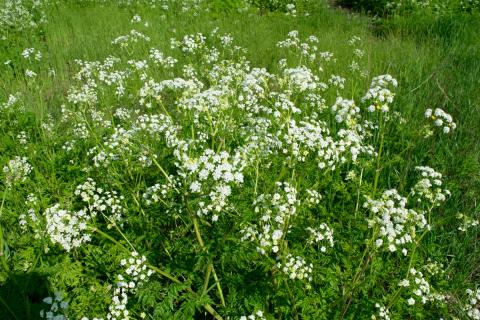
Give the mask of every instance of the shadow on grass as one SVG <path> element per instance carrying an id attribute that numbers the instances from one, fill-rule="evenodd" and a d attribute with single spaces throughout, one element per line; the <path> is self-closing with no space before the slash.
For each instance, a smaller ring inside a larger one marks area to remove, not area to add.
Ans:
<path id="1" fill-rule="evenodd" d="M 30 273 L 28 274 L 15 274 L 10 276 L 6 283 L 0 284 L 0 319 L 25 320 L 36 319 L 40 319 L 40 312 L 44 307 L 42 301 L 48 294 L 46 277 L 38 273 Z"/>

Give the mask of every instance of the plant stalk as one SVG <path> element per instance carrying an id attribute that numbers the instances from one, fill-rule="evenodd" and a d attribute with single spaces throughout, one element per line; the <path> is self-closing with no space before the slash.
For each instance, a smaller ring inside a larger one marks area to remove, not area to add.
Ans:
<path id="1" fill-rule="evenodd" d="M 183 282 L 168 272 L 161 269 L 150 264 L 146 266 L 159 274 L 164 277 L 167 278 L 173 282 L 178 284 L 182 284 Z M 125 246 L 109 235 L 95 227 L 92 227 L 91 230 L 119 246 L 126 252 L 130 253 L 130 250 L 125 247 Z M 215 310 L 210 304 L 206 304 L 202 307 L 209 313 L 217 320 L 224 320 Z M 186 290 L 192 293 L 196 294 L 189 286 Z"/>
<path id="2" fill-rule="evenodd" d="M 4 236 L 3 227 L 1 221 L 0 219 L 0 258 L 2 261 L 3 266 L 7 272 L 9 270 L 4 251 L 4 245 L 5 247 L 4 240 Z M 5 201 L 7 192 L 7 190 L 4 190 L 3 193 L 2 201 L 0 205 L 0 218 L 1 218 L 3 211 Z"/>
<path id="3" fill-rule="evenodd" d="M 226 306 L 224 297 L 220 282 L 217 275 L 214 267 L 212 262 L 209 262 L 208 268 L 206 269 L 211 268 L 211 273 L 212 271 L 216 283 L 217 289 L 222 306 L 224 307 Z M 205 250 L 206 250 L 204 242 L 202 238 L 198 220 L 196 216 L 192 213 L 192 219 L 197 240 L 204 251 Z"/>
<path id="4" fill-rule="evenodd" d="M 375 175 L 374 180 L 374 184 L 373 188 L 372 197 L 376 197 L 375 196 L 377 190 L 378 182 L 381 170 L 380 167 L 381 156 L 382 154 L 384 142 L 384 134 L 383 130 L 382 130 L 380 138 L 380 146 L 379 151 L 377 156 L 376 167 Z"/>

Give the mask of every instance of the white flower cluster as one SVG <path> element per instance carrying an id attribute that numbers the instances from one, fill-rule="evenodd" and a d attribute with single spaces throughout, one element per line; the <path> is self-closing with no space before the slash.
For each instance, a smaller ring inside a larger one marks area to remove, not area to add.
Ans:
<path id="1" fill-rule="evenodd" d="M 326 104 L 326 100 L 319 95 L 320 94 L 313 93 L 309 93 L 303 98 L 305 99 L 305 103 L 309 106 L 314 110 L 321 112 L 329 108 Z"/>
<path id="2" fill-rule="evenodd" d="M 425 118 L 426 118 L 432 121 L 435 127 L 443 127 L 443 132 L 446 134 L 455 129 L 456 129 L 456 124 L 453 120 L 452 116 L 443 110 L 439 108 L 436 108 L 433 112 L 432 109 L 427 109 L 425 112 Z"/>
<path id="3" fill-rule="evenodd" d="M 189 189 L 192 194 L 198 194 L 202 200 L 198 205 L 197 215 L 202 216 L 212 215 L 212 221 L 218 220 L 218 215 L 228 207 L 227 198 L 232 194 L 232 187 L 243 183 L 244 177 L 242 171 L 246 164 L 243 154 L 237 151 L 232 157 L 228 152 L 224 151 L 218 153 L 208 148 L 199 158 L 191 158 L 184 155 L 180 168 L 186 172 L 187 176 L 194 180 L 189 184 Z"/>
<path id="4" fill-rule="evenodd" d="M 328 128 L 324 122 L 311 119 L 310 121 L 302 121 L 298 123 L 292 119 L 286 128 L 282 143 L 282 152 L 285 154 L 292 154 L 286 159 L 290 162 L 304 162 L 310 154 L 315 154 L 319 169 L 326 169 L 335 170 L 337 164 L 345 162 L 350 157 L 354 162 L 360 154 L 374 155 L 374 152 L 371 146 L 363 144 L 364 134 L 360 134 L 356 129 L 341 129 L 337 132 L 340 139 L 335 140 L 331 135 Z"/>
<path id="5" fill-rule="evenodd" d="M 158 137 L 162 134 L 166 141 L 167 146 L 179 148 L 184 142 L 177 140 L 177 128 L 172 125 L 172 121 L 165 115 L 141 115 L 132 125 L 132 127 L 128 129 L 118 126 L 114 128 L 114 132 L 109 136 L 105 137 L 102 145 L 93 147 L 89 150 L 88 155 L 95 154 L 93 158 L 94 166 L 99 167 L 106 167 L 113 162 L 119 161 L 123 161 L 128 164 L 131 160 L 130 157 L 138 157 L 136 160 L 142 163 L 142 167 L 151 165 L 151 161 L 147 155 L 151 152 L 141 141 L 151 137 Z"/>
<path id="6" fill-rule="evenodd" d="M 19 215 L 19 224 L 22 231 L 26 231 L 27 229 L 27 225 L 31 225 L 31 226 L 35 228 L 35 237 L 36 239 L 40 237 L 39 229 L 34 227 L 36 227 L 39 220 L 37 216 L 36 211 L 34 208 L 37 204 L 37 199 L 34 194 L 29 194 L 25 202 L 25 205 L 30 207 L 25 215 L 23 213 Z"/>
<path id="7" fill-rule="evenodd" d="M 20 145 L 26 145 L 28 142 L 28 136 L 26 132 L 25 131 L 21 131 L 17 136 L 18 141 Z"/>
<path id="8" fill-rule="evenodd" d="M 427 222 L 423 213 L 418 213 L 412 209 L 406 208 L 407 198 L 400 196 L 395 188 L 384 192 L 379 200 L 373 200 L 367 197 L 367 201 L 364 204 L 364 208 L 366 208 L 374 215 L 372 219 L 368 219 L 368 226 L 371 228 L 378 228 L 379 236 L 376 241 L 376 246 L 379 248 L 383 247 L 387 249 L 391 252 L 395 252 L 397 248 L 401 248 L 404 255 L 407 255 L 408 251 L 405 247 L 408 244 L 413 242 L 417 233 L 417 229 L 429 228 Z"/>
<path id="9" fill-rule="evenodd" d="M 78 186 L 75 191 L 75 195 L 81 198 L 81 200 L 88 205 L 82 209 L 77 211 L 72 211 L 61 209 L 59 203 L 45 210 L 46 224 L 46 232 L 52 242 L 61 245 L 65 250 L 70 251 L 71 249 L 79 247 L 82 243 L 91 241 L 91 235 L 88 231 L 88 223 L 98 214 L 103 214 L 108 221 L 110 225 L 120 220 L 125 210 L 121 204 L 123 197 L 118 195 L 116 191 L 106 191 L 96 186 L 96 182 L 89 177 L 86 182 Z M 107 211 L 110 214 L 106 215 Z"/>
<path id="10" fill-rule="evenodd" d="M 180 48 L 184 53 L 189 54 L 193 54 L 197 53 L 206 46 L 205 45 L 206 38 L 203 34 L 199 33 L 192 35 L 185 35 L 181 41 L 179 41 L 173 38 L 170 41 L 172 50 L 174 48 Z"/>
<path id="11" fill-rule="evenodd" d="M 354 53 L 358 58 L 362 58 L 365 54 L 365 51 L 360 49 L 354 49 Z"/>
<path id="12" fill-rule="evenodd" d="M 173 79 L 169 79 L 157 82 L 152 79 L 145 81 L 142 87 L 139 91 L 139 95 L 141 98 L 139 102 L 142 105 L 150 105 L 146 102 L 150 97 L 158 100 L 162 92 L 166 90 L 178 91 L 183 90 L 187 92 L 196 92 L 202 85 L 195 79 L 190 79 L 186 80 L 182 78 L 175 78 Z"/>
<path id="13" fill-rule="evenodd" d="M 43 299 L 44 303 L 50 306 L 50 309 L 47 311 L 43 309 L 40 312 L 40 316 L 42 319 L 53 320 L 68 320 L 69 318 L 65 314 L 68 308 L 68 303 L 65 301 L 63 301 L 62 294 L 61 292 L 55 292 L 53 297 L 47 297 Z"/>
<path id="14" fill-rule="evenodd" d="M 343 99 L 342 97 L 338 97 L 335 103 L 331 108 L 332 112 L 335 114 L 335 120 L 339 123 L 346 122 L 350 127 L 352 123 L 356 123 L 355 119 L 357 118 L 360 111 L 360 107 L 356 106 L 355 101 L 351 100 Z"/>
<path id="15" fill-rule="evenodd" d="M 140 23 L 142 20 L 141 16 L 137 14 L 135 14 L 132 18 L 130 22 L 133 24 L 138 23 Z"/>
<path id="16" fill-rule="evenodd" d="M 140 71 L 145 70 L 149 68 L 147 60 L 134 60 L 132 59 L 127 61 L 128 64 L 133 67 L 136 71 Z M 140 76 L 143 78 L 147 77 L 146 76 L 144 73 Z"/>
<path id="17" fill-rule="evenodd" d="M 390 106 L 393 102 L 395 94 L 388 88 L 396 88 L 398 84 L 396 79 L 395 79 L 390 75 L 381 75 L 373 78 L 371 83 L 370 88 L 367 92 L 362 98 L 362 103 L 368 104 L 367 110 L 370 112 L 380 111 L 384 113 L 388 112 L 390 110 Z"/>
<path id="18" fill-rule="evenodd" d="M 46 209 L 45 213 L 46 223 L 46 232 L 49 236 L 51 241 L 62 246 L 66 251 L 70 251 L 71 249 L 79 247 L 82 243 L 91 241 L 91 236 L 87 231 L 88 228 L 87 223 L 92 219 L 85 210 L 73 211 L 68 211 L 60 208 L 60 204 L 57 204 L 52 207 Z"/>
<path id="19" fill-rule="evenodd" d="M 112 221 L 117 221 L 121 220 L 122 216 L 125 212 L 125 208 L 120 204 L 124 200 L 124 196 L 118 195 L 117 191 L 107 191 L 96 186 L 96 182 L 88 177 L 86 182 L 80 185 L 78 185 L 75 191 L 75 195 L 80 197 L 82 201 L 88 204 L 87 208 L 91 216 L 95 216 L 98 214 L 105 214 L 107 210 L 111 213 L 108 218 Z"/>
<path id="20" fill-rule="evenodd" d="M 29 69 L 26 69 L 25 72 L 25 76 L 28 78 L 35 78 L 37 75 L 37 73 Z"/>
<path id="21" fill-rule="evenodd" d="M 290 15 L 294 17 L 296 16 L 297 12 L 295 5 L 296 4 L 290 3 L 288 3 L 285 8 L 286 8 L 286 14 L 287 16 Z"/>
<path id="22" fill-rule="evenodd" d="M 301 66 L 296 68 L 288 68 L 284 70 L 284 74 L 286 82 L 287 82 L 293 91 L 303 92 L 309 90 L 313 90 L 317 89 L 318 84 L 319 80 L 318 76 L 314 75 L 310 69 L 305 66 Z"/>
<path id="23" fill-rule="evenodd" d="M 111 320 L 126 320 L 130 319 L 127 307 L 128 299 L 128 295 L 136 293 L 138 287 L 145 283 L 153 273 L 153 271 L 147 267 L 145 255 L 140 257 L 137 252 L 132 252 L 130 257 L 127 259 L 122 259 L 120 263 L 124 269 L 124 273 L 117 276 L 116 288 L 114 290 L 112 300 L 106 319 Z"/>
<path id="24" fill-rule="evenodd" d="M 362 39 L 358 36 L 354 35 L 348 42 L 349 45 L 351 46 L 355 46 L 357 43 L 362 41 Z"/>
<path id="25" fill-rule="evenodd" d="M 168 196 L 175 188 L 179 187 L 179 182 L 175 180 L 175 177 L 170 175 L 167 183 L 161 184 L 158 183 L 148 188 L 143 195 L 146 204 L 149 205 L 154 204 L 160 202 L 165 203 L 165 200 Z"/>
<path id="26" fill-rule="evenodd" d="M 12 109 L 11 108 L 20 101 L 18 95 L 20 94 L 13 95 L 15 94 L 10 94 L 8 97 L 7 101 L 3 103 L 0 103 L 0 111 Z"/>
<path id="27" fill-rule="evenodd" d="M 296 120 L 291 120 L 283 137 L 283 154 L 291 154 L 295 161 L 304 162 L 311 153 L 316 154 L 318 160 L 318 164 L 321 169 L 326 168 L 334 168 L 339 159 L 339 151 L 336 147 L 336 143 L 330 135 L 330 133 L 325 123 L 313 120 L 309 122 L 303 121 L 297 124 Z"/>
<path id="28" fill-rule="evenodd" d="M 329 52 L 319 52 L 317 45 L 319 41 L 316 36 L 310 36 L 303 42 L 300 40 L 298 31 L 294 30 L 288 33 L 288 37 L 284 40 L 278 42 L 277 47 L 285 49 L 289 49 L 294 51 L 298 53 L 301 57 L 306 59 L 309 62 L 314 62 L 320 59 L 326 61 L 331 61 L 333 57 L 333 53 Z"/>
<path id="29" fill-rule="evenodd" d="M 260 195 L 254 202 L 256 213 L 262 214 L 259 225 L 247 227 L 241 230 L 242 236 L 241 241 L 249 240 L 257 243 L 257 250 L 260 254 L 264 255 L 268 252 L 278 253 L 280 249 L 280 240 L 284 237 L 284 233 L 287 232 L 288 222 L 296 213 L 297 207 L 300 202 L 297 198 L 297 190 L 287 182 L 276 182 L 276 188 L 280 191 L 272 195 Z"/>
<path id="30" fill-rule="evenodd" d="M 263 311 L 259 310 L 248 316 L 242 316 L 238 319 L 241 320 L 266 320 L 266 318 L 264 316 Z"/>
<path id="31" fill-rule="evenodd" d="M 285 263 L 281 262 L 277 263 L 277 267 L 292 280 L 297 279 L 302 280 L 304 279 L 310 282 L 313 280 L 311 275 L 313 270 L 313 264 L 307 264 L 303 258 L 299 256 L 294 256 L 290 254 L 285 258 Z"/>
<path id="32" fill-rule="evenodd" d="M 143 41 L 149 42 L 151 38 L 147 36 L 140 32 L 135 30 L 136 29 L 132 29 L 129 34 L 117 37 L 117 38 L 112 41 L 112 44 L 117 45 L 118 45 L 122 48 L 126 48 L 127 47 L 131 44 L 136 43 L 142 40 Z"/>
<path id="33" fill-rule="evenodd" d="M 298 37 L 298 31 L 294 30 L 293 30 L 289 32 L 288 35 L 287 39 L 280 41 L 277 43 L 277 47 L 282 48 L 287 48 L 298 47 L 300 43 L 300 39 Z"/>
<path id="34" fill-rule="evenodd" d="M 229 34 L 225 34 L 221 36 L 220 37 L 220 41 L 222 46 L 225 47 L 229 47 L 233 42 L 233 37 Z"/>
<path id="35" fill-rule="evenodd" d="M 30 60 L 31 56 L 32 57 L 37 61 L 40 61 L 42 57 L 42 55 L 40 51 L 34 48 L 27 48 L 23 50 L 21 54 L 24 59 L 26 59 Z"/>
<path id="36" fill-rule="evenodd" d="M 273 92 L 269 94 L 269 98 L 270 98 L 274 101 L 273 106 L 275 109 L 274 113 L 273 113 L 275 117 L 279 118 L 283 115 L 281 114 L 289 113 L 294 114 L 299 113 L 297 114 L 301 113 L 301 110 L 294 105 L 294 104 L 286 94 Z"/>
<path id="37" fill-rule="evenodd" d="M 125 107 L 120 107 L 115 110 L 114 116 L 120 120 L 125 121 L 131 120 L 132 116 L 132 112 L 133 113 L 131 109 L 123 108 Z"/>
<path id="38" fill-rule="evenodd" d="M 97 103 L 98 99 L 96 91 L 97 83 L 91 81 L 84 84 L 81 88 L 77 89 L 71 88 L 67 97 L 68 101 L 74 104 L 82 104 L 93 105 Z"/>
<path id="39" fill-rule="evenodd" d="M 129 295 L 136 293 L 138 288 L 144 284 L 153 273 L 153 271 L 147 267 L 146 259 L 145 255 L 140 257 L 137 252 L 132 252 L 130 257 L 127 259 L 122 259 L 120 264 L 124 270 L 122 274 L 118 274 L 117 277 L 116 287 L 114 289 L 111 304 L 109 305 L 108 312 L 106 316 L 106 320 L 131 320 L 130 313 L 127 308 L 128 300 Z M 95 317 L 91 320 L 104 320 L 104 318 Z M 142 319 L 146 316 L 143 312 L 139 315 Z M 81 320 L 89 320 L 89 317 L 82 317 Z"/>
<path id="40" fill-rule="evenodd" d="M 169 56 L 165 56 L 162 52 L 157 49 L 151 48 L 149 57 L 154 63 L 163 67 L 169 69 L 173 68 L 178 61 L 177 59 Z"/>
<path id="41" fill-rule="evenodd" d="M 390 312 L 388 308 L 378 303 L 376 303 L 375 306 L 378 310 L 378 314 L 379 320 L 390 320 Z M 377 316 L 376 315 L 372 315 L 371 318 L 372 320 L 376 320 L 377 318 Z"/>
<path id="42" fill-rule="evenodd" d="M 83 85 L 78 88 L 72 87 L 70 90 L 67 100 L 75 104 L 81 103 L 92 104 L 98 100 L 98 95 L 104 90 L 99 90 L 102 86 L 102 84 L 115 88 L 115 94 L 119 97 L 123 96 L 125 92 L 125 83 L 128 78 L 133 72 L 129 69 L 123 70 L 118 70 L 114 67 L 122 60 L 116 57 L 108 56 L 103 62 L 97 61 L 89 61 L 75 60 L 77 64 L 81 67 L 75 76 L 76 79 L 83 81 Z M 139 75 L 140 79 L 143 75 Z"/>
<path id="43" fill-rule="evenodd" d="M 8 187 L 11 187 L 18 183 L 25 182 L 27 177 L 31 172 L 33 168 L 28 162 L 28 159 L 25 157 L 21 157 L 17 156 L 11 160 L 3 167 L 3 171 L 5 175 L 5 182 Z"/>
<path id="44" fill-rule="evenodd" d="M 2 1 L 0 8 L 0 39 L 5 40 L 9 36 L 16 34 L 16 32 L 33 30 L 38 28 L 47 22 L 45 11 L 46 4 L 51 2 L 47 1 L 35 1 L 10 0 L 6 1 Z"/>
<path id="45" fill-rule="evenodd" d="M 234 76 L 242 76 L 243 78 L 241 82 L 242 90 L 242 94 L 240 94 L 238 98 L 240 101 L 239 107 L 246 110 L 250 110 L 254 113 L 258 113 L 257 109 L 261 107 L 257 105 L 259 98 L 264 96 L 267 89 L 267 85 L 268 81 L 272 79 L 273 75 L 267 72 L 267 70 L 263 68 L 254 68 L 248 72 L 237 67 L 234 73 L 228 77 Z M 238 66 L 242 69 L 244 67 Z M 240 73 L 237 75 L 235 73 Z"/>
<path id="46" fill-rule="evenodd" d="M 314 206 L 319 204 L 322 197 L 318 191 L 311 189 L 307 189 L 306 192 L 307 193 L 306 204 L 310 207 L 314 207 Z"/>
<path id="47" fill-rule="evenodd" d="M 342 139 L 339 139 L 337 143 L 337 147 L 339 151 L 342 155 L 339 162 L 344 163 L 347 157 L 352 160 L 353 163 L 356 163 L 359 156 L 361 155 L 365 155 L 369 157 L 372 157 L 376 155 L 376 153 L 371 145 L 364 143 L 364 140 L 369 134 L 364 126 L 358 124 L 352 129 L 340 129 L 338 132 L 338 136 Z M 367 126 L 369 124 L 367 122 L 363 125 Z"/>
<path id="48" fill-rule="evenodd" d="M 75 137 L 81 139 L 87 139 L 89 136 L 89 132 L 86 124 L 84 123 L 77 123 L 73 128 L 72 132 Z"/>
<path id="49" fill-rule="evenodd" d="M 333 234 L 333 230 L 324 223 L 322 223 L 319 227 L 315 228 L 307 227 L 306 230 L 309 231 L 310 235 L 308 242 L 309 244 L 326 242 L 330 247 L 334 246 Z M 326 252 L 327 249 L 325 245 L 321 245 L 320 250 L 322 252 Z"/>
<path id="50" fill-rule="evenodd" d="M 195 124 L 199 124 L 199 119 L 200 115 L 205 117 L 209 117 L 210 121 L 211 121 L 210 125 L 216 126 L 217 122 L 221 119 L 216 118 L 221 115 L 221 111 L 225 109 L 230 107 L 226 102 L 226 92 L 220 88 L 213 87 L 203 91 L 195 94 L 190 97 L 181 100 L 180 103 L 181 107 L 188 110 L 193 111 L 194 115 L 194 120 Z"/>
<path id="51" fill-rule="evenodd" d="M 447 197 L 450 196 L 450 191 L 442 188 L 442 174 L 437 172 L 433 169 L 427 166 L 418 166 L 414 168 L 421 173 L 422 178 L 412 189 L 411 194 L 414 196 L 419 196 L 418 201 L 421 202 L 423 198 L 431 204 L 431 205 L 438 206 L 443 202 L 446 201 Z"/>
<path id="52" fill-rule="evenodd" d="M 412 294 L 407 300 L 408 305 L 413 305 L 417 302 L 422 302 L 420 303 L 425 304 L 429 301 L 442 301 L 446 298 L 443 295 L 433 292 L 429 283 L 425 279 L 422 272 L 415 269 L 414 267 L 409 270 L 409 276 L 399 282 L 399 286 L 409 288 Z"/>
<path id="53" fill-rule="evenodd" d="M 479 305 L 480 299 L 480 289 L 473 290 L 471 289 L 467 289 L 466 292 L 468 299 L 468 303 L 465 305 L 464 310 L 470 319 L 475 320 L 480 320 L 480 309 Z"/>
<path id="54" fill-rule="evenodd" d="M 371 87 L 387 87 L 390 85 L 394 87 L 395 89 L 398 85 L 398 84 L 397 80 L 390 75 L 388 74 L 384 75 L 381 75 L 373 78 L 372 80 Z"/>
<path id="55" fill-rule="evenodd" d="M 457 219 L 461 220 L 461 225 L 457 229 L 463 232 L 466 232 L 468 229 L 477 227 L 480 225 L 480 221 L 479 220 L 466 215 L 461 213 L 458 213 L 456 217 L 457 217 Z"/>
<path id="56" fill-rule="evenodd" d="M 433 276 L 439 274 L 444 274 L 445 272 L 443 268 L 444 267 L 443 264 L 439 263 L 435 261 L 436 262 L 430 262 L 426 264 L 422 267 L 428 274 Z M 431 261 L 430 257 L 429 259 L 428 257 L 428 261 Z"/>
<path id="57" fill-rule="evenodd" d="M 343 90 L 346 79 L 338 75 L 336 75 L 332 74 L 329 79 L 328 82 L 333 86 L 335 86 Z"/>

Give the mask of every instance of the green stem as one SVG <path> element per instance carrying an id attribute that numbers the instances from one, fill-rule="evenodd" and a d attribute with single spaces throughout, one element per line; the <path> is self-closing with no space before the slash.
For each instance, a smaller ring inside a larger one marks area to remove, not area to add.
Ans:
<path id="1" fill-rule="evenodd" d="M 160 105 L 167 116 L 171 119 L 173 119 L 170 114 L 165 107 L 165 106 L 161 98 L 161 96 L 159 100 L 158 98 L 156 99 L 157 101 Z"/>
<path id="2" fill-rule="evenodd" d="M 226 306 L 224 297 L 220 282 L 212 262 L 209 262 L 207 269 L 207 271 L 210 267 L 213 274 L 217 289 L 222 306 Z M 206 250 L 204 242 L 202 238 L 198 220 L 196 216 L 193 214 L 191 214 L 195 232 L 197 240 L 199 243 L 202 249 L 208 251 Z"/>
<path id="3" fill-rule="evenodd" d="M 285 278 L 284 281 L 284 282 L 287 288 L 287 290 L 289 293 L 291 300 L 292 298 L 293 305 L 293 309 L 295 313 L 295 319 L 298 320 L 299 318 L 298 312 L 296 306 L 296 301 L 295 297 L 292 292 L 288 284 L 288 282 Z"/>
<path id="4" fill-rule="evenodd" d="M 202 295 L 206 294 L 207 291 L 211 273 L 214 265 L 210 264 L 207 266 L 207 270 L 205 275 L 203 288 L 202 293 Z"/>
<path id="5" fill-rule="evenodd" d="M 126 248 L 123 244 L 106 233 L 98 229 L 99 228 L 92 227 L 91 230 L 102 236 L 107 239 L 119 246 L 126 252 L 130 254 L 131 252 L 130 250 Z M 150 265 L 147 267 L 155 271 L 161 275 L 167 278 L 176 283 L 182 283 L 181 281 L 169 273 L 154 266 Z"/>
<path id="6" fill-rule="evenodd" d="M 15 314 L 12 310 L 8 305 L 4 299 L 0 296 L 0 302 L 5 306 L 6 310 L 10 312 L 12 316 L 16 319 L 18 319 Z"/>
<path id="7" fill-rule="evenodd" d="M 212 150 L 215 150 L 214 145 L 215 147 L 215 142 L 216 130 L 214 130 L 213 121 L 209 111 L 207 108 L 206 113 L 210 127 L 210 132 L 212 141 L 211 146 Z"/>
<path id="8" fill-rule="evenodd" d="M 255 179 L 254 194 L 255 199 L 257 196 L 258 179 L 259 177 L 259 161 L 257 158 L 255 172 L 256 175 Z"/>
<path id="9" fill-rule="evenodd" d="M 205 304 L 207 305 L 204 305 L 205 310 L 211 314 L 216 320 L 223 320 L 223 319 L 209 304 Z"/>
<path id="10" fill-rule="evenodd" d="M 372 232 L 372 237 L 369 242 L 368 242 L 364 251 L 362 255 L 361 261 L 357 268 L 357 271 L 355 275 L 354 280 L 352 283 L 353 285 L 358 280 L 357 278 L 359 277 L 362 269 L 364 269 L 365 268 L 361 266 L 366 262 L 364 260 L 370 248 L 370 246 L 375 240 L 377 233 L 377 229 L 374 229 L 373 234 Z"/>
<path id="11" fill-rule="evenodd" d="M 221 286 L 220 282 L 214 267 L 212 262 L 210 262 L 210 263 L 212 270 L 213 276 L 216 284 L 217 290 L 218 291 L 222 306 L 225 307 L 226 305 L 226 304 Z"/>
<path id="12" fill-rule="evenodd" d="M 153 162 L 166 178 L 172 185 L 176 192 L 177 191 L 178 193 L 178 189 L 175 187 L 173 182 L 167 173 L 157 161 L 154 156 L 153 158 L 152 156 L 152 160 Z"/>
<path id="13" fill-rule="evenodd" d="M 5 269 L 7 271 L 9 270 L 5 255 L 4 254 L 4 242 L 3 240 L 4 236 L 3 227 L 0 219 L 0 258 Z M 7 192 L 7 190 L 4 190 L 3 193 L 2 201 L 0 205 L 0 218 L 1 218 L 3 211 L 5 201 Z"/>
<path id="14" fill-rule="evenodd" d="M 411 268 L 416 251 L 420 242 L 426 234 L 427 234 L 428 230 L 425 230 L 420 237 L 415 243 L 414 249 L 412 251 L 410 258 L 408 267 L 406 273 L 405 278 L 407 278 Z M 404 287 L 400 287 L 395 293 L 391 301 L 388 306 L 388 308 L 395 304 L 395 303 L 398 299 L 403 288 Z"/>
<path id="15" fill-rule="evenodd" d="M 400 294 L 402 291 L 403 287 L 399 287 L 401 288 L 398 288 L 396 292 L 395 292 L 391 301 L 388 305 L 387 308 L 389 309 L 393 306 L 400 296 Z"/>
<path id="16" fill-rule="evenodd" d="M 137 195 L 135 194 L 133 194 L 133 199 L 136 204 L 144 217 L 146 215 L 142 207 L 141 208 L 141 204 L 140 202 L 137 198 Z M 160 199 L 162 202 L 163 203 L 166 205 L 166 203 L 161 199 Z"/>
<path id="17" fill-rule="evenodd" d="M 376 192 L 381 169 L 380 168 L 381 155 L 382 155 L 384 140 L 384 134 L 383 130 L 382 130 L 380 138 L 380 146 L 379 151 L 377 156 L 376 167 L 375 175 L 374 180 L 374 184 L 373 188 L 372 197 L 375 197 Z"/>
<path id="18" fill-rule="evenodd" d="M 129 241 L 120 229 L 114 221 L 113 223 L 114 225 L 117 230 L 127 243 L 129 244 L 133 251 L 137 252 L 137 251 L 130 241 Z"/>
<path id="19" fill-rule="evenodd" d="M 199 224 L 197 217 L 192 213 L 192 219 L 195 233 L 197 240 L 202 248 L 203 250 L 205 246 L 202 238 L 201 235 Z"/>
<path id="20" fill-rule="evenodd" d="M 1 204 L 0 205 L 0 218 L 2 214 L 5 201 L 7 192 L 5 191 L 7 190 L 4 190 Z"/>
<path id="21" fill-rule="evenodd" d="M 147 267 L 151 269 L 164 277 L 168 278 L 170 280 L 175 283 L 182 284 L 182 282 L 177 278 L 166 271 L 162 270 L 161 269 L 150 264 L 147 264 Z M 129 253 L 131 252 L 125 246 L 115 239 L 109 235 L 102 231 L 92 226 L 91 230 L 119 246 L 126 252 Z M 210 304 L 206 304 L 202 307 L 209 313 L 217 320 L 224 320 L 215 310 Z M 192 293 L 196 294 L 189 286 L 186 290 Z"/>
<path id="22" fill-rule="evenodd" d="M 415 243 L 414 249 L 413 249 L 410 257 L 409 266 L 408 264 L 407 275 L 411 268 L 416 251 L 420 242 L 427 233 L 428 231 L 428 229 L 424 231 L 420 237 Z"/>
<path id="23" fill-rule="evenodd" d="M 362 184 L 363 176 L 363 167 L 360 174 L 360 178 L 359 185 L 357 191 L 357 198 L 355 210 L 355 214 L 354 215 L 356 219 L 357 215 L 359 209 L 360 193 L 360 189 Z"/>
<path id="24" fill-rule="evenodd" d="M 372 234 L 372 237 L 369 242 L 368 242 L 364 251 L 356 272 L 354 277 L 352 281 L 351 289 L 347 295 L 347 301 L 342 310 L 340 319 L 343 319 L 350 305 L 357 286 L 357 282 L 359 281 L 362 274 L 364 274 L 369 264 L 374 258 L 375 254 L 370 255 L 368 259 L 364 260 L 372 244 L 374 243 L 377 232 L 375 228 Z"/>

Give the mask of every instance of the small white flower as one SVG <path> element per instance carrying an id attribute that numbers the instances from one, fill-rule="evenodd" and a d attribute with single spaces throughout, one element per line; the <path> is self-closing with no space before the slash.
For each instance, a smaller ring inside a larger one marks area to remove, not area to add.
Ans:
<path id="1" fill-rule="evenodd" d="M 33 78 L 37 76 L 37 75 L 34 71 L 27 69 L 25 72 L 25 76 L 29 78 Z"/>
<path id="2" fill-rule="evenodd" d="M 28 163 L 28 159 L 25 157 L 20 157 L 18 156 L 8 162 L 6 166 L 3 167 L 3 171 L 6 176 L 6 184 L 11 187 L 17 183 L 25 182 L 27 177 L 33 169 L 31 165 Z"/>
<path id="3" fill-rule="evenodd" d="M 195 182 L 192 182 L 190 186 L 190 190 L 195 193 L 196 193 L 200 192 L 201 188 L 201 184 L 197 181 L 193 181 Z"/>

